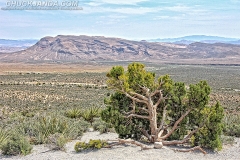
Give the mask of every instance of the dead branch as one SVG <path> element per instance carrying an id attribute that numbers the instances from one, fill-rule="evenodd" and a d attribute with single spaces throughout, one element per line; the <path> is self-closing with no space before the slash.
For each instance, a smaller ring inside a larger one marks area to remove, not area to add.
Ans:
<path id="1" fill-rule="evenodd" d="M 147 96 L 148 98 L 150 94 L 150 92 L 149 94 L 150 89 L 144 86 L 140 86 L 139 84 L 139 87 L 144 91 Z"/>
<path id="2" fill-rule="evenodd" d="M 141 103 L 143 103 L 148 104 L 147 100 L 142 100 L 138 98 L 134 97 L 130 95 L 126 92 L 121 92 L 123 93 L 129 98 L 133 100 L 134 101 Z"/>
<path id="3" fill-rule="evenodd" d="M 201 151 L 204 155 L 208 153 L 207 152 L 203 150 L 200 146 L 198 146 L 188 149 L 172 149 L 172 150 L 180 152 L 189 152 L 197 150 Z"/>
<path id="4" fill-rule="evenodd" d="M 151 138 L 151 137 L 146 130 L 142 129 L 141 130 L 143 134 L 143 135 L 147 137 L 150 142 Z"/>
<path id="5" fill-rule="evenodd" d="M 199 127 L 189 133 L 184 139 L 180 140 L 167 141 L 163 141 L 161 142 L 165 145 L 171 145 L 182 144 L 186 142 L 188 140 L 190 139 L 188 138 L 192 138 L 191 137 L 194 133 L 198 132 L 201 127 L 203 127 L 204 123 L 202 123 Z"/>
<path id="6" fill-rule="evenodd" d="M 114 146 L 125 144 L 133 144 L 137 146 L 140 146 L 141 148 L 141 150 L 153 149 L 153 147 L 150 147 L 141 143 L 130 139 L 126 140 L 122 139 L 117 139 L 119 140 L 107 140 L 110 141 L 115 141 L 115 143 L 105 146 L 104 148 L 112 148 Z"/>
<path id="7" fill-rule="evenodd" d="M 147 102 L 148 98 L 143 95 L 139 94 L 135 92 L 131 92 L 133 91 L 129 92 L 131 94 L 143 100 L 146 100 Z"/>
<path id="8" fill-rule="evenodd" d="M 162 101 L 163 99 L 164 101 L 163 95 L 161 90 L 159 90 L 158 94 L 159 92 L 159 98 L 157 102 L 155 103 L 154 107 L 157 107 Z"/>
<path id="9" fill-rule="evenodd" d="M 133 102 L 130 107 L 132 108 L 132 110 L 128 112 L 122 112 L 126 115 L 133 114 L 135 114 L 136 108 L 135 102 L 136 101 L 132 100 Z M 139 107 L 139 109 L 145 111 L 146 113 L 150 113 L 149 112 L 146 108 L 142 107 Z"/>
<path id="10" fill-rule="evenodd" d="M 141 147 L 141 151 L 142 150 L 152 149 L 154 147 L 150 147 L 143 144 L 139 142 L 132 140 L 127 140 L 119 139 L 119 143 L 123 144 L 127 144 L 128 143 L 133 144 L 137 146 L 140 146 Z"/>
<path id="11" fill-rule="evenodd" d="M 163 83 L 162 78 L 156 90 L 150 94 L 150 97 L 152 97 L 156 95 L 159 91 Z"/>
<path id="12" fill-rule="evenodd" d="M 155 149 L 154 148 L 153 146 L 149 146 L 145 145 L 140 142 L 132 140 L 128 139 L 130 140 L 119 139 L 117 140 L 107 140 L 110 141 L 115 141 L 115 143 L 105 146 L 104 148 L 112 148 L 114 146 L 125 144 L 135 144 L 133 145 L 140 146 L 141 148 L 141 150 Z M 203 154 L 207 154 L 208 153 L 199 146 L 195 146 L 195 147 L 187 149 L 178 149 L 174 148 L 176 149 L 168 148 L 170 149 L 176 152 L 176 151 L 181 152 L 189 152 L 197 150 L 201 151 Z"/>

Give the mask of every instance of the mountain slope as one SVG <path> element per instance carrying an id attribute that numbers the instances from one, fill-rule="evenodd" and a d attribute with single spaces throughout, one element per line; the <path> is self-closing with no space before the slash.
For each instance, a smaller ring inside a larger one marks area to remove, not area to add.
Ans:
<path id="1" fill-rule="evenodd" d="M 64 36 L 60 35 L 55 37 L 44 37 L 33 46 L 25 50 L 13 53 L 0 54 L 0 61 L 23 62 L 49 61 L 70 62 L 87 61 L 91 60 L 100 61 L 115 61 L 119 60 L 134 61 L 171 62 L 172 63 L 204 63 L 209 61 L 209 63 L 215 62 L 218 63 L 229 63 L 236 64 L 240 63 L 240 46 L 236 45 L 218 43 L 214 44 L 209 44 L 196 42 L 189 45 L 154 42 L 138 41 L 133 41 L 117 38 L 109 38 L 97 36 Z"/>

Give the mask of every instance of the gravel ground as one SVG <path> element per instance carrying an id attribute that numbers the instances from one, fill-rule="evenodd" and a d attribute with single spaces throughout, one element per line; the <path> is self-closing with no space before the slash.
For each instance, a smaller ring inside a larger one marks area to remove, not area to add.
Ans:
<path id="1" fill-rule="evenodd" d="M 33 151 L 30 155 L 24 156 L 13 156 L 7 157 L 0 154 L 0 159 L 5 160 L 65 160 L 90 160 L 88 159 L 95 160 L 113 160 L 111 159 L 117 160 L 121 160 L 125 159 L 130 160 L 167 160 L 201 160 L 211 159 L 222 160 L 240 160 L 240 138 L 236 138 L 234 145 L 230 146 L 223 146 L 223 150 L 219 152 L 214 152 L 208 151 L 208 154 L 205 155 L 198 151 L 185 153 L 181 152 L 175 152 L 169 148 L 157 149 L 153 149 L 141 151 L 140 147 L 131 145 L 125 145 L 115 146 L 112 148 L 105 148 L 98 150 L 85 151 L 77 154 L 74 150 L 74 145 L 79 140 L 75 140 L 66 144 L 66 151 L 49 151 L 49 149 L 43 145 L 38 145 L 33 147 Z M 87 142 L 91 139 L 103 139 L 105 140 L 112 139 L 110 140 L 117 139 L 117 134 L 113 133 L 101 134 L 98 132 L 87 132 L 82 136 L 81 141 Z"/>

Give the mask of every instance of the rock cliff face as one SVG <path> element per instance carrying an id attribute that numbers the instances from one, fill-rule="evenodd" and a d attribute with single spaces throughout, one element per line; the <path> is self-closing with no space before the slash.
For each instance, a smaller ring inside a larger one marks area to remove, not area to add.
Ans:
<path id="1" fill-rule="evenodd" d="M 98 36 L 66 36 L 61 35 L 54 37 L 44 37 L 34 45 L 25 50 L 13 53 L 0 54 L 0 61 L 16 61 L 25 62 L 44 61 L 73 62 L 94 60 L 97 61 L 116 61 L 120 60 L 129 61 L 144 61 L 182 63 L 189 63 L 200 62 L 198 63 L 212 62 L 231 63 L 240 63 L 240 46 L 236 45 L 218 43 L 214 44 L 207 44 L 198 42 L 187 45 L 155 42 L 137 41 L 133 41 L 117 38 L 109 38 Z"/>

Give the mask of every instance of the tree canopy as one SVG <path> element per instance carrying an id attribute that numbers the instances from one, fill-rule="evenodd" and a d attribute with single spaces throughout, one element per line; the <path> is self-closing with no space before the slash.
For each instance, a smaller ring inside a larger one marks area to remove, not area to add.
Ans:
<path id="1" fill-rule="evenodd" d="M 174 145 L 189 142 L 194 146 L 208 147 L 214 149 L 221 149 L 222 145 L 220 139 L 223 127 L 222 123 L 223 113 L 223 109 L 218 102 L 212 106 L 208 105 L 209 97 L 211 90 L 206 81 L 201 81 L 196 84 L 192 84 L 187 87 L 183 82 L 174 82 L 169 75 L 166 75 L 156 78 L 155 73 L 146 71 L 144 64 L 138 63 L 130 63 L 126 71 L 122 66 L 116 66 L 111 69 L 107 75 L 108 78 L 107 83 L 108 87 L 116 91 L 111 96 L 105 99 L 106 109 L 102 111 L 101 116 L 104 121 L 113 125 L 120 138 L 130 138 L 135 140 L 139 140 L 144 137 L 150 142 L 162 142 L 163 145 Z"/>

